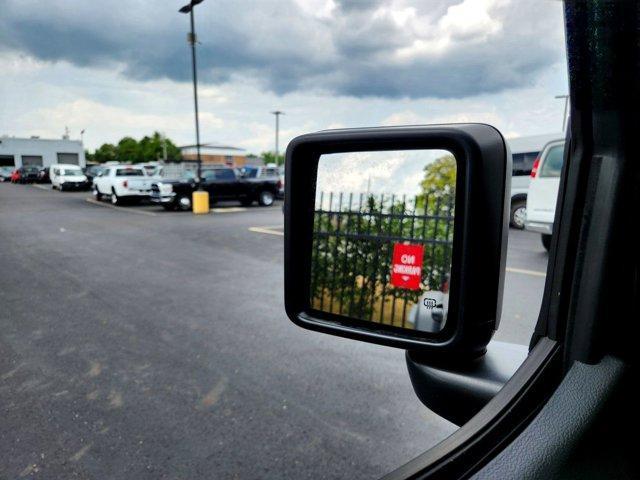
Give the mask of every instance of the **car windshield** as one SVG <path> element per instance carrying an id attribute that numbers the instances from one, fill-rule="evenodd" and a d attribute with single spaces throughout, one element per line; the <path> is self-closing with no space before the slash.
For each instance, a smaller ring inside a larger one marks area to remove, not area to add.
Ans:
<path id="1" fill-rule="evenodd" d="M 201 177 L 204 179 L 210 178 L 214 178 L 215 176 L 215 171 L 217 170 L 210 170 L 212 169 L 206 170 L 203 169 L 201 172 Z"/>
<path id="2" fill-rule="evenodd" d="M 116 170 L 116 176 L 145 176 L 145 172 L 143 169 L 131 168 L 121 168 Z"/>
<path id="3" fill-rule="evenodd" d="M 231 180 L 236 178 L 236 176 L 233 169 L 218 169 L 213 171 L 216 179 L 225 180 Z"/>
<path id="4" fill-rule="evenodd" d="M 75 169 L 62 169 L 60 174 L 63 176 L 79 176 L 83 175 L 83 174 L 82 170 L 78 168 L 77 169 L 73 168 Z"/>

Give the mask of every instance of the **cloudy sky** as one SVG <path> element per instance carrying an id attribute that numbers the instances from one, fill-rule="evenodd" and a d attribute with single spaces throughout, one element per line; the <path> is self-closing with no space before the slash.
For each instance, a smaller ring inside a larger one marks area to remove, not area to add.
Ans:
<path id="1" fill-rule="evenodd" d="M 354 152 L 322 155 L 319 162 L 317 180 L 316 201 L 319 205 L 321 192 L 327 193 L 338 192 L 359 194 L 367 191 L 374 194 L 394 194 L 399 197 L 403 196 L 412 197 L 419 193 L 425 167 L 436 159 L 452 153 L 445 150 L 412 150 L 408 151 Z"/>
<path id="2" fill-rule="evenodd" d="M 197 8 L 202 141 L 235 145 L 257 153 L 274 148 L 273 109 L 284 110 L 280 142 L 284 145 L 297 134 L 328 128 L 475 121 L 493 124 L 509 137 L 560 131 L 564 103 L 553 96 L 568 92 L 561 2 L 552 0 L 207 0 Z M 59 137 L 67 125 L 73 138 L 86 128 L 85 143 L 90 150 L 105 142 L 114 142 L 126 135 L 140 137 L 158 129 L 180 144 L 194 143 L 190 58 L 186 37 L 189 17 L 176 11 L 187 0 L 0 0 L 0 61 L 3 67 L 0 79 L 0 135 Z"/>

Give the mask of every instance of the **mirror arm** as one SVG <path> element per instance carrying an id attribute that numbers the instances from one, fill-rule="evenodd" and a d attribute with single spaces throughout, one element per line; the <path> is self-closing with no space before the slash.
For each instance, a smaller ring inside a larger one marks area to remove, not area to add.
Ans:
<path id="1" fill-rule="evenodd" d="M 491 400 L 511 377 L 528 355 L 528 346 L 495 341 L 491 341 L 487 346 L 487 352 L 483 356 L 456 364 L 450 361 L 435 363 L 432 357 L 428 359 L 417 352 L 407 351 L 406 358 L 409 374 L 415 393 L 424 405 L 437 414 L 459 426 L 463 425 Z"/>

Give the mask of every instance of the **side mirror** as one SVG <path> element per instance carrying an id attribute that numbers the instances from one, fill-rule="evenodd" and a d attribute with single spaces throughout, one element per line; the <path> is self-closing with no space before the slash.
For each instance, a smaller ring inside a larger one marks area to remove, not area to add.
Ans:
<path id="1" fill-rule="evenodd" d="M 296 137 L 286 151 L 285 236 L 285 305 L 288 316 L 298 326 L 326 333 L 420 352 L 422 356 L 468 358 L 481 356 L 499 324 L 506 250 L 511 157 L 504 139 L 494 127 L 482 124 L 445 125 L 332 130 Z"/>

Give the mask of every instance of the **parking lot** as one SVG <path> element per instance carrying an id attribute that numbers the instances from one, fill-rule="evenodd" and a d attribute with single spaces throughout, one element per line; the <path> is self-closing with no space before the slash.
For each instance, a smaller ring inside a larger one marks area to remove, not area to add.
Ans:
<path id="1" fill-rule="evenodd" d="M 56 192 L 46 185 L 13 185 L 0 183 L 0 349 L 0 404 L 4 423 L 0 446 L 4 459 L 0 469 L 0 478 L 190 478 L 375 478 L 401 465 L 449 435 L 455 427 L 423 407 L 412 391 L 401 351 L 301 330 L 286 319 L 283 306 L 282 206 L 241 208 L 234 204 L 216 205 L 210 216 L 167 211 L 155 205 L 117 206 L 92 200 L 88 192 Z M 540 306 L 547 257 L 537 234 L 510 231 L 502 322 L 495 338 L 527 345 Z"/>

